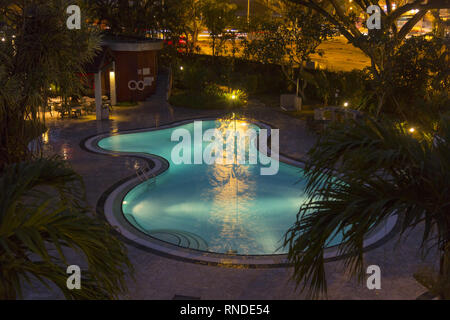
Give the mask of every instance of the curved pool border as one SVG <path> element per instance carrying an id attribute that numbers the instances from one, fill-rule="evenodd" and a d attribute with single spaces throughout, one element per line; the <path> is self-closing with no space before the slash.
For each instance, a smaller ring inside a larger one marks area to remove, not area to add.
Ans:
<path id="1" fill-rule="evenodd" d="M 96 210 L 99 215 L 113 227 L 117 235 L 126 243 L 145 251 L 169 258 L 191 263 L 218 266 L 234 267 L 263 268 L 286 267 L 290 266 L 286 254 L 254 255 L 223 254 L 203 251 L 183 247 L 157 239 L 146 234 L 134 227 L 124 216 L 121 205 L 127 193 L 142 182 L 135 174 L 119 181 L 106 190 L 98 200 Z M 99 155 L 118 157 L 131 157 L 146 161 L 149 167 L 147 171 L 151 176 L 156 177 L 167 171 L 170 165 L 167 160 L 157 155 L 144 153 L 108 151 L 99 147 L 98 142 L 105 138 L 119 135 L 162 130 L 179 126 L 196 121 L 212 121 L 220 119 L 216 117 L 208 118 L 197 118 L 181 120 L 156 127 L 134 129 L 115 132 L 107 132 L 87 137 L 80 142 L 80 147 L 85 151 Z M 389 240 L 398 232 L 399 220 L 397 216 L 388 217 L 386 222 L 371 232 L 364 242 L 364 252 L 369 251 L 381 246 Z M 325 262 L 335 261 L 344 258 L 338 251 L 338 245 L 325 249 Z M 288 156 L 280 152 L 280 161 L 300 168 L 304 168 L 303 162 Z M 270 124 L 261 121 L 246 119 L 245 121 L 269 130 L 273 128 Z"/>

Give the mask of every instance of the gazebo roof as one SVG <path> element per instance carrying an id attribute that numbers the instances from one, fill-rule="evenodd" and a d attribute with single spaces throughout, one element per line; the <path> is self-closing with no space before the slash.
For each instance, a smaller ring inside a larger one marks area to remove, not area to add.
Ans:
<path id="1" fill-rule="evenodd" d="M 114 61 L 115 61 L 115 58 L 113 53 L 111 49 L 107 46 L 102 46 L 101 49 L 94 58 L 91 63 L 87 64 L 84 69 L 86 73 L 97 73 L 102 70 Z"/>
<path id="2" fill-rule="evenodd" d="M 115 42 L 122 43 L 157 43 L 162 42 L 162 40 L 153 38 L 142 37 L 129 35 L 118 35 L 109 33 L 106 33 L 102 34 L 102 41 L 105 43 Z"/>
<path id="3" fill-rule="evenodd" d="M 141 37 L 132 36 L 116 35 L 105 33 L 102 38 L 102 45 L 108 46 L 111 50 L 116 51 L 153 51 L 162 50 L 164 42 L 160 39 Z"/>

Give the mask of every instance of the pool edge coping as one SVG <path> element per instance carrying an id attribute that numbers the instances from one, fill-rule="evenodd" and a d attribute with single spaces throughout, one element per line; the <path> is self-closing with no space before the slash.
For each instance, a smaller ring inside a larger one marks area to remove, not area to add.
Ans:
<path id="1" fill-rule="evenodd" d="M 287 254 L 259 255 L 233 255 L 208 252 L 186 248 L 160 240 L 145 234 L 132 225 L 122 214 L 122 218 L 129 227 L 124 226 L 114 209 L 114 203 L 122 193 L 126 194 L 142 182 L 135 174 L 120 180 L 103 192 L 97 203 L 96 211 L 107 223 L 113 227 L 116 234 L 122 241 L 139 249 L 169 258 L 181 261 L 198 264 L 228 267 L 267 268 L 290 267 Z M 85 151 L 95 154 L 116 157 L 132 157 L 146 161 L 152 174 L 156 177 L 167 171 L 169 164 L 167 160 L 157 155 L 144 153 L 108 151 L 99 147 L 98 142 L 105 138 L 118 135 L 155 131 L 171 128 L 196 121 L 207 121 L 220 119 L 216 117 L 205 117 L 180 120 L 172 122 L 156 127 L 151 127 L 123 130 L 115 132 L 105 132 L 87 137 L 80 142 L 80 147 Z M 399 216 L 390 216 L 383 229 L 380 225 L 364 242 L 364 252 L 372 250 L 381 246 L 394 237 L 398 232 L 400 224 Z M 349 255 L 339 255 L 338 245 L 325 249 L 324 261 L 329 262 L 343 259 Z M 299 167 L 304 167 L 304 160 L 290 157 L 280 152 L 279 161 Z M 260 127 L 275 128 L 269 123 L 257 120 L 246 119 L 246 121 L 256 124 Z M 124 195 L 119 198 L 123 200 Z"/>

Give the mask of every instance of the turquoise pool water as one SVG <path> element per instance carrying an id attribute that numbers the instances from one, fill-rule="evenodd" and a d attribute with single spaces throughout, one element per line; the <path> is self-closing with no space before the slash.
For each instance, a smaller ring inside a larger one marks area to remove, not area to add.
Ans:
<path id="1" fill-rule="evenodd" d="M 280 162 L 278 174 L 271 176 L 260 175 L 261 164 L 252 165 L 246 164 L 216 165 L 175 165 L 171 159 L 172 149 L 179 143 L 170 141 L 173 130 L 181 128 L 189 130 L 193 136 L 194 123 L 190 123 L 178 127 L 139 133 L 123 134 L 105 138 L 98 143 L 100 147 L 107 150 L 126 152 L 144 152 L 161 156 L 169 161 L 170 167 L 166 172 L 137 186 L 125 196 L 122 206 L 123 213 L 127 220 L 139 230 L 158 239 L 184 247 L 218 253 L 236 253 L 242 255 L 286 254 L 286 249 L 281 248 L 283 235 L 295 222 L 297 213 L 301 205 L 306 199 L 303 191 L 305 186 L 302 169 Z M 236 128 L 236 124 L 228 121 L 203 121 L 204 130 L 211 128 Z M 249 128 L 260 130 L 255 125 L 239 122 L 237 131 Z M 330 245 L 338 244 L 339 238 L 337 237 L 331 241 Z M 196 148 L 193 142 L 191 149 Z"/>

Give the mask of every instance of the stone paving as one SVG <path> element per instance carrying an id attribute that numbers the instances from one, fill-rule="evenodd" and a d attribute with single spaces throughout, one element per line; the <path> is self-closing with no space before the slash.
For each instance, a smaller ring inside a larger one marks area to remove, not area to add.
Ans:
<path id="1" fill-rule="evenodd" d="M 295 290 L 295 284 L 290 280 L 292 268 L 247 269 L 207 266 L 183 262 L 167 258 L 138 249 L 132 246 L 127 246 L 130 258 L 135 267 L 135 281 L 128 279 L 129 293 L 123 299 L 171 299 L 176 295 L 199 297 L 203 299 L 304 299 L 305 295 Z M 75 170 L 83 176 L 86 184 L 89 203 L 94 207 L 104 191 L 119 180 L 132 175 L 136 159 L 124 157 L 116 158 L 89 153 L 80 148 L 80 143 L 84 138 L 104 132 L 156 126 L 165 123 L 198 117 L 223 116 L 226 112 L 219 110 L 206 111 L 171 107 L 165 100 L 164 81 L 161 81 L 157 93 L 146 102 L 136 107 L 115 108 L 111 121 L 96 122 L 91 116 L 85 119 L 63 120 L 49 119 L 48 124 L 50 129 L 46 150 L 50 153 L 58 153 L 71 162 Z M 399 242 L 395 239 L 389 241 L 384 245 L 367 253 L 366 258 L 367 265 L 375 264 L 380 266 L 382 274 L 382 290 L 372 291 L 367 289 L 365 283 L 359 284 L 345 275 L 341 262 L 328 263 L 326 268 L 328 281 L 329 299 L 415 299 L 426 291 L 412 276 L 420 267 L 435 260 L 423 261 L 417 251 L 420 244 L 420 229 L 413 232 L 407 240 Z M 292 118 L 275 109 L 266 107 L 253 101 L 247 108 L 240 113 L 269 123 L 280 130 L 280 151 L 293 157 L 299 158 L 304 157 L 309 148 L 313 145 L 316 138 L 313 134 L 307 131 L 304 121 Z M 59 299 L 62 295 L 56 291 L 50 292 L 44 288 L 37 286 L 26 291 L 25 299 Z M 72 264 L 80 263 L 79 259 L 73 256 Z"/>

